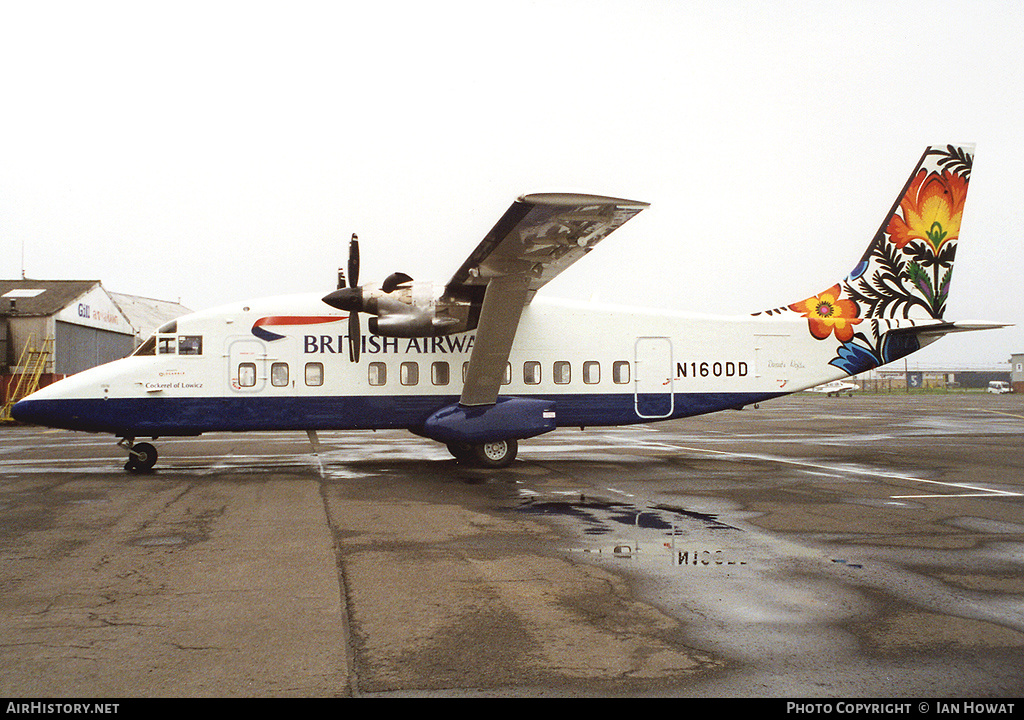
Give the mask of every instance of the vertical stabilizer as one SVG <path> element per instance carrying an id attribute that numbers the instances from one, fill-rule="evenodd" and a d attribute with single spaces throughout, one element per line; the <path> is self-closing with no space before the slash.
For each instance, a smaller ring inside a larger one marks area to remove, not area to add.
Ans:
<path id="1" fill-rule="evenodd" d="M 859 306 L 863 317 L 893 319 L 904 318 L 941 319 L 944 313 L 973 159 L 974 145 L 948 145 L 929 147 L 859 263 L 843 284 L 848 294 Z"/>
<path id="2" fill-rule="evenodd" d="M 838 342 L 836 357 L 829 363 L 851 374 L 887 363 L 920 349 L 922 327 L 941 323 L 945 310 L 966 195 L 972 168 L 974 145 L 947 145 L 928 147 L 858 264 L 846 278 L 812 297 L 766 313 L 770 315 L 799 314 L 807 319 L 809 333 L 819 341 Z"/>

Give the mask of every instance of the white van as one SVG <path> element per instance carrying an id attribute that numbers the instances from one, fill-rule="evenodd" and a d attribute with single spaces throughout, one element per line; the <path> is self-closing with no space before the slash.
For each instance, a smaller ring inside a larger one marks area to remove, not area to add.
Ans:
<path id="1" fill-rule="evenodd" d="M 1000 381 L 991 381 L 988 385 L 987 392 L 997 394 L 1010 393 L 1011 389 L 1009 383 Z"/>

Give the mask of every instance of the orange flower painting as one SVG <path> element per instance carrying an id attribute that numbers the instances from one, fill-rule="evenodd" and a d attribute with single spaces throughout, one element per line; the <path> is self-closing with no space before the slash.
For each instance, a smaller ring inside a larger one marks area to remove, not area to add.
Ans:
<path id="1" fill-rule="evenodd" d="M 947 171 L 928 173 L 922 169 L 913 180 L 900 204 L 902 215 L 896 214 L 892 217 L 886 229 L 891 241 L 900 249 L 912 241 L 921 240 L 927 243 L 936 255 L 944 244 L 958 238 L 968 183 L 961 175 Z"/>
<path id="2" fill-rule="evenodd" d="M 826 339 L 834 332 L 836 338 L 842 342 L 849 342 L 854 336 L 854 326 L 862 321 L 858 316 L 858 307 L 852 300 L 840 298 L 841 286 L 837 284 L 831 288 L 815 296 L 789 306 L 793 310 L 800 313 L 808 319 L 810 332 L 816 339 Z"/>

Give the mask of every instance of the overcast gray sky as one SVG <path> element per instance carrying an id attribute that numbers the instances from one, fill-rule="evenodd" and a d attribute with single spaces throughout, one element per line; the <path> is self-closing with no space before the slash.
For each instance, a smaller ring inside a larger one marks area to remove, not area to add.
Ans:
<path id="1" fill-rule="evenodd" d="M 545 289 L 548 295 L 718 313 L 749 313 L 806 298 L 839 280 L 853 267 L 928 143 L 978 143 L 947 317 L 1015 322 L 1016 328 L 944 339 L 916 357 L 923 363 L 989 364 L 1024 351 L 1024 172 L 1024 5 L 980 0 L 906 2 L 580 1 L 504 2 L 30 2 L 0 0 L 0 277 L 19 277 L 23 263 L 29 278 L 101 279 L 107 290 L 180 301 L 196 309 L 254 296 L 332 289 L 352 231 L 361 237 L 363 281 L 398 271 L 445 282 L 518 194 L 573 190 L 647 201 L 653 205 Z"/>

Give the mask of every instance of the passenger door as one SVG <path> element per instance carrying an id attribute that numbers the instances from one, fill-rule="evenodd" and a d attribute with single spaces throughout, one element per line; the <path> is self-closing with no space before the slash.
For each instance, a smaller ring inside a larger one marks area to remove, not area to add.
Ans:
<path id="1" fill-rule="evenodd" d="M 266 346 L 260 341 L 250 337 L 241 337 L 228 338 L 228 361 L 229 383 L 233 391 L 242 393 L 257 392 L 263 389 L 268 381 Z"/>
<path id="2" fill-rule="evenodd" d="M 669 337 L 641 337 L 636 340 L 635 347 L 634 401 L 636 416 L 647 419 L 653 419 L 670 417 L 674 409 L 674 371 L 672 345 Z"/>

